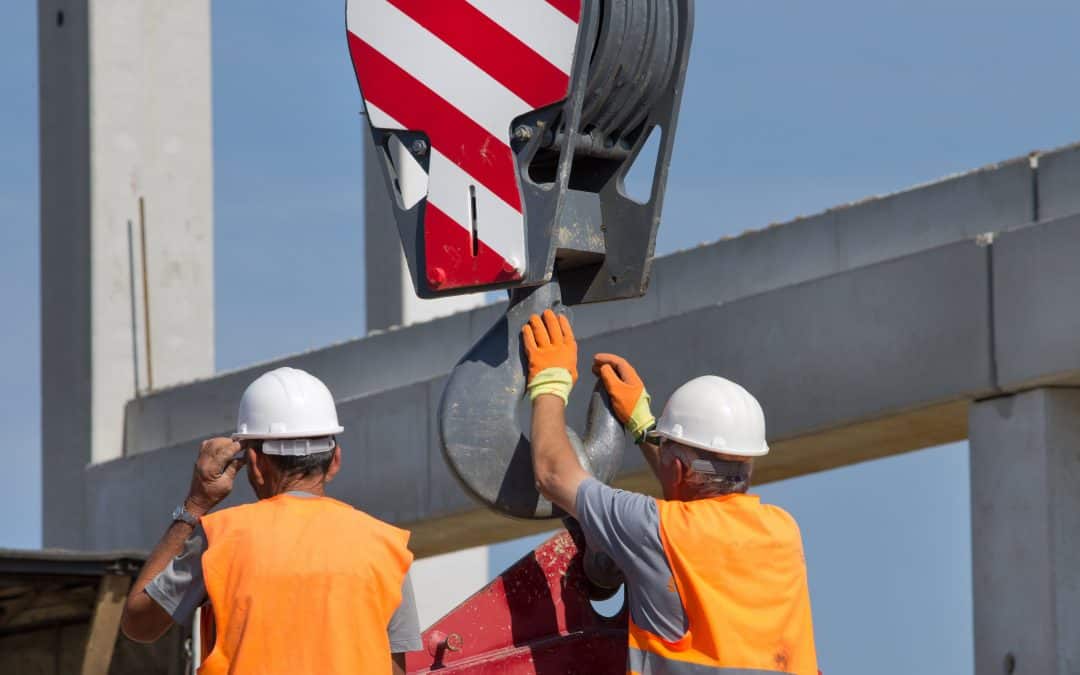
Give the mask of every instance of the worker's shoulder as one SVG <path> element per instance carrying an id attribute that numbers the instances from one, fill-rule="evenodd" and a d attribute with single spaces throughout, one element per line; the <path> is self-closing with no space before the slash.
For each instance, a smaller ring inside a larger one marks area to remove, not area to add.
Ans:
<path id="1" fill-rule="evenodd" d="M 655 503 L 656 499 L 644 494 L 611 486 L 591 476 L 583 480 L 578 489 L 578 496 L 593 500 L 615 501 L 648 503 Z"/>
<path id="2" fill-rule="evenodd" d="M 377 529 L 399 530 L 399 529 L 349 504 L 326 496 L 318 497 L 307 496 L 301 497 L 294 497 L 290 495 L 279 495 L 274 497 L 237 505 L 216 511 L 203 517 L 203 522 L 209 521 L 213 524 L 225 522 L 244 522 L 252 518 L 256 518 L 281 509 L 291 511 L 295 509 L 300 513 L 316 510 L 326 517 L 342 519 Z"/>
<path id="3" fill-rule="evenodd" d="M 204 515 L 200 518 L 200 522 L 203 526 L 229 523 L 249 515 L 253 509 L 261 503 L 258 501 L 248 503 L 239 504 L 219 509 Z"/>
<path id="4" fill-rule="evenodd" d="M 380 519 L 354 506 L 325 496 L 322 500 L 326 502 L 328 506 L 332 507 L 337 514 L 366 530 L 380 533 L 396 541 L 403 539 L 407 541 L 410 535 L 408 531 Z"/>
<path id="5" fill-rule="evenodd" d="M 245 532 L 251 529 L 250 525 L 256 516 L 254 510 L 259 502 L 254 502 L 230 506 L 201 516 L 199 524 L 206 536 L 207 544 L 216 543 L 226 538 L 231 539 L 245 536 Z"/>
<path id="6" fill-rule="evenodd" d="M 329 498 L 325 498 L 334 505 L 341 508 L 342 513 L 347 514 L 347 517 L 353 518 L 375 527 L 387 528 L 391 530 L 399 530 L 401 529 L 362 510 L 347 503 Z"/>
<path id="7" fill-rule="evenodd" d="M 773 504 L 761 503 L 761 510 L 776 524 L 789 530 L 796 538 L 801 538 L 801 531 L 798 523 L 794 516 L 782 507 Z"/>
<path id="8" fill-rule="evenodd" d="M 800 531 L 797 521 L 790 513 L 780 506 L 763 502 L 757 494 L 733 494 L 714 499 L 685 502 L 658 502 L 668 509 L 681 509 L 691 511 L 701 509 L 708 513 L 713 513 L 722 518 L 734 518 L 740 520 L 750 518 L 749 522 L 766 523 L 771 530 L 788 530 L 798 537 Z"/>
<path id="9" fill-rule="evenodd" d="M 794 516 L 785 509 L 783 507 L 773 504 L 762 502 L 760 505 L 763 510 L 773 516 L 778 518 L 795 522 Z"/>
<path id="10" fill-rule="evenodd" d="M 402 550 L 407 548 L 410 535 L 408 531 L 394 526 L 346 503 L 329 497 L 293 497 L 279 496 L 226 508 L 204 517 L 203 523 L 210 539 L 248 537 L 262 526 L 273 523 L 278 527 L 290 522 L 295 527 L 307 527 L 313 518 L 317 520 L 323 531 L 332 532 L 339 541 L 362 541 L 369 545 L 378 540 L 391 549 Z"/>

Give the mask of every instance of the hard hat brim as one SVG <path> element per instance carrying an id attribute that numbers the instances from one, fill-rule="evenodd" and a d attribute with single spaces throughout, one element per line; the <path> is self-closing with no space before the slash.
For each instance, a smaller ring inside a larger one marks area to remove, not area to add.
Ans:
<path id="1" fill-rule="evenodd" d="M 344 427 L 340 426 L 324 430 L 305 430 L 301 433 L 294 432 L 276 433 L 261 433 L 257 432 L 235 433 L 231 435 L 231 440 L 269 440 L 286 439 L 315 438 L 329 436 L 338 434 L 344 432 Z"/>
<path id="2" fill-rule="evenodd" d="M 768 445 L 764 445 L 761 451 L 753 452 L 748 452 L 744 450 L 726 447 L 722 448 L 713 447 L 703 443 L 698 442 L 671 434 L 657 429 L 650 433 L 649 436 L 662 439 L 667 439 L 694 448 L 716 454 L 745 457 L 759 457 L 767 455 L 769 451 Z"/>

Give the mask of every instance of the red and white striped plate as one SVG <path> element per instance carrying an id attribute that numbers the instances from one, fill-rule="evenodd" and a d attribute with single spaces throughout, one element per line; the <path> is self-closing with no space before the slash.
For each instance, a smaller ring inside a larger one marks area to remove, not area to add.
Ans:
<path id="1" fill-rule="evenodd" d="M 433 290 L 440 291 L 507 283 L 523 278 L 527 261 L 521 191 L 510 145 L 512 120 L 523 114 L 567 98 L 582 0 L 349 0 L 347 14 L 348 43 L 370 122 L 374 128 L 425 132 L 430 141 L 426 197 L 422 218 L 426 278 Z"/>

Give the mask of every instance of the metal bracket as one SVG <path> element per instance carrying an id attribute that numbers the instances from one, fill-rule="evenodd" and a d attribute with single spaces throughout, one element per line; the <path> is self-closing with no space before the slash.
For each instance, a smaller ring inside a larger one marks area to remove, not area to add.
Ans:
<path id="1" fill-rule="evenodd" d="M 568 99 L 561 106 L 535 111 L 516 120 L 512 142 L 525 204 L 529 266 L 523 284 L 540 283 L 559 273 L 566 305 L 638 297 L 646 293 L 671 157 L 693 31 L 693 0 L 596 0 L 582 3 L 582 33 L 578 42 Z M 655 129 L 661 133 L 649 199 L 642 204 L 628 196 L 623 182 Z"/>

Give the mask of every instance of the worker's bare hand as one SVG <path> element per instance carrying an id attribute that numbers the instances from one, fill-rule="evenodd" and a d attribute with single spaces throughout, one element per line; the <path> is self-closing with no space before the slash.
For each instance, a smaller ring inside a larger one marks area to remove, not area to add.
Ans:
<path id="1" fill-rule="evenodd" d="M 243 464 L 243 460 L 235 458 L 241 447 L 239 443 L 228 438 L 211 438 L 203 442 L 194 469 L 186 506 L 194 515 L 200 516 L 206 513 L 231 493 L 236 475 Z"/>

